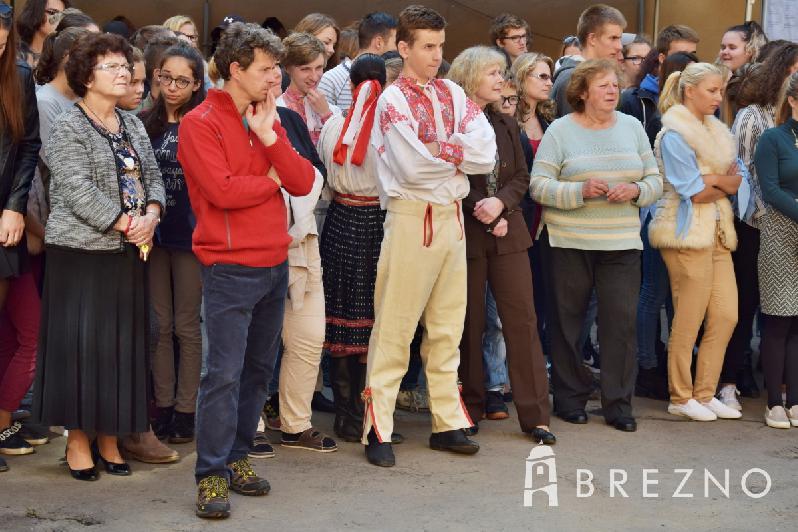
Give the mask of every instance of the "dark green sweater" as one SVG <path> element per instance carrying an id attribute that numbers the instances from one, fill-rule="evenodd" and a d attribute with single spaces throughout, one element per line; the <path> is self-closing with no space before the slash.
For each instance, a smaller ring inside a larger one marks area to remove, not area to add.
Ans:
<path id="1" fill-rule="evenodd" d="M 791 118 L 780 126 L 766 130 L 761 136 L 755 150 L 754 163 L 761 188 L 764 201 L 769 205 L 798 223 L 798 142 L 796 138 L 798 134 L 798 122 Z"/>

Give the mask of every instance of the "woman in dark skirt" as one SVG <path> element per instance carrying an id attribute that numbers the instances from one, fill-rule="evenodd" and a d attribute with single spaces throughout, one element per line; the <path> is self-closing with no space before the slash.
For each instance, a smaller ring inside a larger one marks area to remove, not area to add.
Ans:
<path id="1" fill-rule="evenodd" d="M 62 425 L 69 431 L 66 456 L 72 476 L 81 480 L 97 480 L 94 460 L 102 460 L 108 473 L 127 476 L 131 471 L 118 452 L 118 435 L 147 431 L 147 322 L 146 261 L 165 201 L 163 183 L 146 131 L 137 117 L 115 110 L 116 101 L 126 93 L 131 74 L 131 48 L 123 38 L 110 34 L 92 34 L 82 38 L 71 51 L 66 69 L 69 86 L 82 100 L 55 121 L 46 148 L 51 165 L 51 210 L 45 240 L 48 256 L 45 278 L 33 415 L 47 425 Z"/>
<path id="2" fill-rule="evenodd" d="M 30 310 L 38 301 L 32 274 L 25 271 L 26 255 L 26 244 L 23 238 L 25 227 L 24 216 L 26 212 L 27 198 L 37 161 L 40 144 L 38 130 L 38 115 L 31 70 L 25 63 L 18 63 L 15 57 L 16 37 L 11 8 L 4 2 L 0 2 L 0 210 L 0 310 L 4 307 L 8 294 L 10 306 L 6 311 Z M 20 424 L 12 422 L 12 411 L 16 410 L 29 387 L 33 376 L 35 345 L 26 344 L 15 349 L 0 349 L 0 454 L 20 455 L 33 453 L 33 449 L 19 434 Z M 9 469 L 0 457 L 0 472 Z M 31 296 L 36 301 L 27 301 Z"/>
<path id="3" fill-rule="evenodd" d="M 340 117 L 330 119 L 322 130 L 318 146 L 319 153 L 328 171 L 327 178 L 329 188 L 334 192 L 322 233 L 320 250 L 322 261 L 327 323 L 325 347 L 332 354 L 331 377 L 336 413 L 334 427 L 335 434 L 346 441 L 359 442 L 362 434 L 363 406 L 360 395 L 365 383 L 365 361 L 374 318 L 374 292 L 377 266 L 383 234 L 384 211 L 380 208 L 376 175 L 376 158 L 368 143 L 377 100 L 386 80 L 385 61 L 373 54 L 363 54 L 351 65 L 350 78 L 353 87 L 354 103 L 346 120 Z"/>

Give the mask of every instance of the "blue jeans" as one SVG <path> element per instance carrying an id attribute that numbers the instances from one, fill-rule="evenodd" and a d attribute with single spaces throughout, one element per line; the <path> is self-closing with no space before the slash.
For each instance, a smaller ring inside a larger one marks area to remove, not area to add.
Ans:
<path id="1" fill-rule="evenodd" d="M 637 312 L 637 340 L 638 344 L 637 357 L 639 367 L 643 369 L 652 369 L 657 367 L 658 363 L 655 346 L 656 344 L 662 306 L 666 304 L 670 291 L 668 272 L 659 250 L 651 247 L 648 236 L 648 227 L 652 218 L 650 214 L 644 222 L 641 235 L 644 246 L 642 254 L 642 281 Z M 673 315 L 671 310 L 669 317 Z"/>
<path id="2" fill-rule="evenodd" d="M 210 475 L 219 475 L 229 479 L 230 475 L 228 464 L 246 457 L 255 434 L 260 414 L 266 399 L 267 386 L 273 375 L 276 354 L 279 348 L 287 288 L 288 272 L 287 261 L 277 266 L 260 268 L 218 263 L 202 269 L 204 302 L 208 344 L 207 371 L 200 383 L 196 421 L 197 458 L 195 476 L 197 481 Z"/>
<path id="3" fill-rule="evenodd" d="M 498 316 L 496 303 L 489 285 L 486 290 L 486 321 L 482 344 L 483 352 L 483 364 L 485 376 L 485 390 L 490 391 L 501 390 L 508 381 L 508 372 L 506 362 L 506 347 L 502 330 L 502 326 Z"/>

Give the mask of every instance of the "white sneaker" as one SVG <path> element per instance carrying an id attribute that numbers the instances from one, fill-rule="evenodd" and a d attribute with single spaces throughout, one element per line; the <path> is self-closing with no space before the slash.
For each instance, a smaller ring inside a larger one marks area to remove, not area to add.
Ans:
<path id="1" fill-rule="evenodd" d="M 676 404 L 670 403 L 668 406 L 668 412 L 674 415 L 686 417 L 696 421 L 713 421 L 717 419 L 717 415 L 712 411 L 704 406 L 694 399 L 690 399 L 686 404 Z"/>
<path id="2" fill-rule="evenodd" d="M 738 411 L 743 410 L 738 398 L 741 394 L 734 384 L 729 384 L 723 386 L 717 395 L 718 399 L 725 405 Z"/>
<path id="3" fill-rule="evenodd" d="M 790 421 L 793 427 L 798 427 L 798 405 L 793 405 L 790 409 L 786 411 Z"/>
<path id="4" fill-rule="evenodd" d="M 786 429 L 790 428 L 791 423 L 783 406 L 777 405 L 771 409 L 765 408 L 765 421 L 768 426 L 774 428 Z M 794 406 L 791 410 L 796 409 Z"/>
<path id="5" fill-rule="evenodd" d="M 740 411 L 730 407 L 718 400 L 715 396 L 711 400 L 701 405 L 713 412 L 719 419 L 738 419 L 742 417 L 742 413 Z"/>

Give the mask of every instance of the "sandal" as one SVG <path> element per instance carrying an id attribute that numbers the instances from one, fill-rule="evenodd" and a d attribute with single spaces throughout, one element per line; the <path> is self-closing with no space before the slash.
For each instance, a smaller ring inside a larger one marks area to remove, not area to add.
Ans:
<path id="1" fill-rule="evenodd" d="M 315 430 L 312 427 L 298 434 L 293 434 L 282 432 L 281 445 L 287 447 L 299 448 L 319 452 L 333 452 L 338 450 L 336 442 L 328 436 L 320 432 Z"/>

